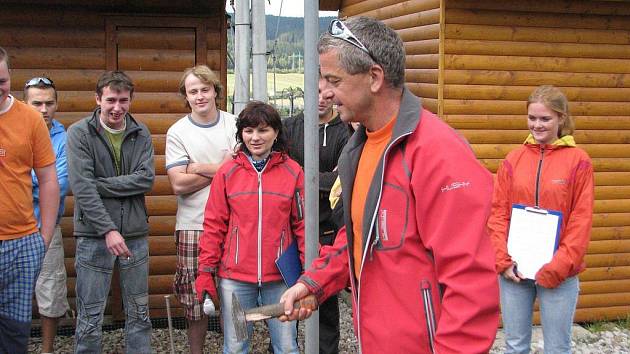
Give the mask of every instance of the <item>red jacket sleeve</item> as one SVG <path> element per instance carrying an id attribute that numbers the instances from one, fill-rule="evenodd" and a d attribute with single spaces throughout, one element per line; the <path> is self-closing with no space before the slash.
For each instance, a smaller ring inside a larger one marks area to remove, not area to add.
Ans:
<path id="1" fill-rule="evenodd" d="M 222 253 L 223 245 L 228 228 L 229 218 L 229 206 L 227 200 L 225 181 L 225 175 L 220 171 L 215 175 L 211 184 L 209 196 L 206 206 L 204 216 L 203 233 L 199 241 L 199 258 L 198 256 L 199 271 L 216 272 Z"/>
<path id="2" fill-rule="evenodd" d="M 415 201 L 419 233 L 424 245 L 433 256 L 436 275 L 442 291 L 442 303 L 434 340 L 436 353 L 487 353 L 494 342 L 499 321 L 499 291 L 494 262 L 494 253 L 488 237 L 486 227 L 491 204 L 492 186 L 492 176 L 476 159 L 469 147 L 463 142 L 449 142 L 449 146 L 435 155 L 429 150 L 414 159 L 423 163 L 413 169 L 411 182 L 414 195 L 418 196 Z"/>
<path id="3" fill-rule="evenodd" d="M 590 160 L 580 160 L 576 169 L 570 212 L 567 216 L 567 222 L 559 246 L 550 263 L 543 266 L 536 275 L 536 282 L 547 288 L 554 288 L 561 284 L 570 274 L 574 274 L 581 267 L 590 239 L 594 201 L 594 180 L 593 167 Z"/>
<path id="4" fill-rule="evenodd" d="M 348 259 L 346 229 L 344 225 L 339 231 L 332 246 L 325 246 L 321 248 L 319 257 L 312 262 L 310 268 L 300 277 L 298 281 L 306 285 L 310 292 L 314 294 L 320 304 L 329 297 L 337 293 L 349 285 L 349 278 Z"/>
<path id="5" fill-rule="evenodd" d="M 512 176 L 512 167 L 508 161 L 504 160 L 498 169 L 494 186 L 491 213 L 488 222 L 488 231 L 495 253 L 496 271 L 500 274 L 504 272 L 513 262 L 507 250 L 507 245 L 508 231 L 511 213 L 510 192 Z"/>

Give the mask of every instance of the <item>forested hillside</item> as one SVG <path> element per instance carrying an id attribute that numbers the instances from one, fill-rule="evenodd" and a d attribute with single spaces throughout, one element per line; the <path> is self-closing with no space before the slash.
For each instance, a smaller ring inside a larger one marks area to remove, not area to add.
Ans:
<path id="1" fill-rule="evenodd" d="M 267 37 L 268 69 L 273 70 L 273 60 L 271 52 L 273 51 L 275 42 L 276 69 L 280 72 L 298 72 L 303 70 L 304 26 L 303 18 L 287 17 L 280 17 L 267 14 L 266 19 Z M 228 31 L 228 66 L 231 71 L 233 68 L 234 42 L 233 27 Z M 333 17 L 323 17 L 319 19 L 319 25 L 320 33 L 327 30 L 329 24 Z"/>

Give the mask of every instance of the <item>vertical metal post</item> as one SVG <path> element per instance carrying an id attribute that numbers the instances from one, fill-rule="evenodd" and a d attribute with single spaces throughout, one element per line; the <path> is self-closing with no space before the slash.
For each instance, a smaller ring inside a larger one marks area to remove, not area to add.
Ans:
<path id="1" fill-rule="evenodd" d="M 249 0 L 235 0 L 235 64 L 234 110 L 234 114 L 238 115 L 242 110 L 249 100 L 250 94 L 250 21 Z"/>
<path id="2" fill-rule="evenodd" d="M 318 116 L 317 108 L 318 100 L 319 60 L 317 48 L 319 29 L 319 0 L 305 0 L 304 5 L 304 56 L 305 60 L 304 79 L 304 153 L 305 161 L 304 168 L 305 172 L 306 220 L 305 228 L 306 234 L 306 268 L 317 256 L 319 238 L 319 149 Z M 305 353 L 310 354 L 319 354 L 319 313 L 315 312 L 305 323 Z"/>
<path id="3" fill-rule="evenodd" d="M 265 6 L 265 0 L 252 0 L 252 49 L 253 87 L 253 99 L 265 102 L 268 100 L 267 82 L 267 64 L 266 29 Z"/>

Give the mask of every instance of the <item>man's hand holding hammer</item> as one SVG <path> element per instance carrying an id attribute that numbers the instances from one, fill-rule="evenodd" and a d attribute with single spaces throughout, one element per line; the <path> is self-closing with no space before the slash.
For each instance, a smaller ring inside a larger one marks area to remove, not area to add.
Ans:
<path id="1" fill-rule="evenodd" d="M 298 282 L 295 285 L 288 289 L 284 292 L 280 299 L 280 303 L 284 303 L 284 314 L 277 319 L 284 322 L 284 321 L 303 320 L 311 316 L 313 310 L 308 308 L 302 307 L 294 309 L 294 303 L 299 300 L 304 298 L 310 294 L 310 292 L 306 286 L 302 283 Z"/>

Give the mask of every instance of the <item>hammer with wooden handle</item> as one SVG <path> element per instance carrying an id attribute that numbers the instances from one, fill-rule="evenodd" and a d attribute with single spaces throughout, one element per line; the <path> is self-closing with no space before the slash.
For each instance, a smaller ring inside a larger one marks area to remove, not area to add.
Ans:
<path id="1" fill-rule="evenodd" d="M 247 329 L 247 322 L 259 321 L 271 318 L 276 318 L 284 315 L 284 304 L 282 303 L 275 304 L 258 307 L 247 310 L 243 310 L 235 293 L 232 293 L 232 317 L 238 341 L 246 340 L 248 336 Z M 314 311 L 317 310 L 318 304 L 314 295 L 308 295 L 308 296 L 294 303 L 294 309 L 305 308 L 310 309 Z"/>

